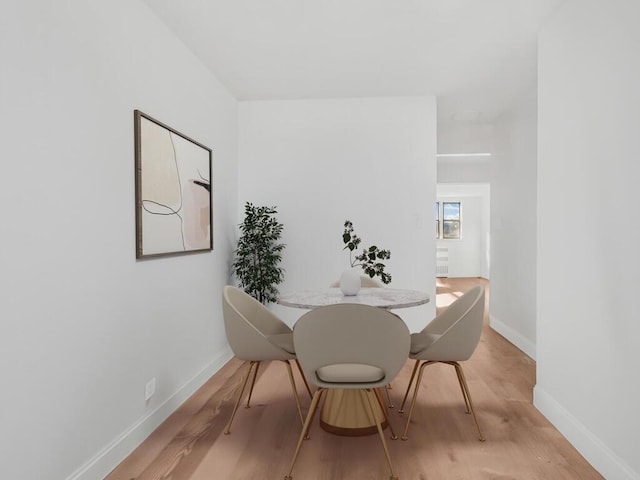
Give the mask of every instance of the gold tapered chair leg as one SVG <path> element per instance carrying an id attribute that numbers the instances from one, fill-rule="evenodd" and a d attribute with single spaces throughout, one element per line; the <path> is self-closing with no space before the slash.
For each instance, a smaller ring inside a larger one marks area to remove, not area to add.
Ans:
<path id="1" fill-rule="evenodd" d="M 247 398 L 247 402 L 245 406 L 245 408 L 250 408 L 250 402 L 255 384 L 258 372 L 261 362 L 259 361 L 254 361 L 255 367 L 252 381 L 250 387 L 249 393 Z"/>
<path id="2" fill-rule="evenodd" d="M 467 409 L 467 413 L 471 413 L 478 432 L 480 441 L 486 441 L 482 434 L 475 412 L 471 398 L 470 392 L 462 367 L 458 362 L 454 361 L 437 362 L 433 361 L 425 361 L 420 367 L 420 369 L 414 390 L 409 414 L 402 439 L 403 441 L 408 439 L 407 435 L 417 397 L 418 390 L 422 380 L 423 370 L 425 366 L 435 363 L 445 363 L 454 366 L 462 392 L 465 403 Z"/>
<path id="3" fill-rule="evenodd" d="M 465 403 L 466 410 L 465 413 L 470 414 L 471 412 L 469 404 L 469 400 L 467 394 L 467 393 L 464 387 L 463 381 L 458 368 L 457 362 L 445 362 L 450 365 L 454 366 L 462 393 Z"/>
<path id="4" fill-rule="evenodd" d="M 394 430 L 385 407 L 383 399 L 379 389 L 374 389 L 375 396 L 379 404 L 388 426 L 391 433 L 391 440 L 397 440 L 398 438 Z M 386 391 L 386 386 L 382 388 Z"/>
<path id="5" fill-rule="evenodd" d="M 305 438 L 308 438 L 308 432 L 311 423 L 315 414 L 320 398 L 322 394 L 326 389 L 322 388 L 318 388 L 313 396 L 306 419 L 303 425 L 302 429 L 294 454 L 290 467 L 289 472 L 284 478 L 286 480 L 292 480 L 292 472 L 303 442 Z"/>
<path id="6" fill-rule="evenodd" d="M 251 361 L 248 368 L 244 378 L 242 386 L 238 395 L 233 409 L 232 414 L 225 430 L 224 433 L 226 435 L 230 434 L 230 428 L 233 421 L 239 405 L 248 380 L 254 365 L 254 364 L 258 362 Z"/>
<path id="7" fill-rule="evenodd" d="M 412 372 L 408 386 L 403 399 L 399 413 L 404 413 L 404 407 L 411 387 L 419 364 L 419 360 L 416 360 Z"/>
<path id="8" fill-rule="evenodd" d="M 301 424 L 304 425 L 304 418 L 302 413 L 300 401 L 295 382 L 293 375 L 293 373 L 290 362 L 287 359 L 282 361 L 286 364 L 292 389 L 294 396 Z"/>
<path id="9" fill-rule="evenodd" d="M 384 451 L 391 473 L 390 480 L 396 480 L 398 479 L 397 475 L 394 471 L 393 465 L 391 461 L 390 453 L 388 447 L 384 434 L 381 423 L 377 419 L 375 415 L 375 411 L 373 401 L 371 397 L 373 396 L 377 398 L 374 394 L 370 388 L 365 390 L 370 412 L 372 417 L 376 419 L 376 426 Z"/>
<path id="10" fill-rule="evenodd" d="M 466 396 L 472 416 L 476 425 L 479 435 L 479 439 L 481 442 L 485 441 L 478 423 L 474 408 L 472 402 L 469 388 L 465 378 L 463 370 L 461 366 L 458 362 L 453 362 L 460 379 L 462 380 L 462 383 L 466 392 Z"/>
<path id="11" fill-rule="evenodd" d="M 391 399 L 389 391 L 392 388 L 390 384 L 389 384 L 384 387 L 384 392 L 385 390 L 388 406 L 388 408 L 394 408 L 394 405 Z"/>
<path id="12" fill-rule="evenodd" d="M 408 438 L 407 434 L 414 409 L 416 401 L 424 370 L 425 367 L 436 362 L 428 361 L 424 361 L 420 367 L 417 380 L 415 385 L 411 404 L 409 414 L 403 435 L 401 438 L 405 442 Z"/>
<path id="13" fill-rule="evenodd" d="M 296 358 L 295 360 L 296 364 L 304 383 L 307 391 L 311 400 L 312 396 L 313 397 L 311 390 L 303 371 L 301 366 L 298 360 Z"/>
<path id="14" fill-rule="evenodd" d="M 312 424 L 318 409 L 316 407 L 312 413 L 310 418 L 309 425 L 305 433 L 304 439 L 307 440 L 310 438 L 309 433 L 310 429 L 310 425 Z M 323 393 L 327 390 L 326 388 L 322 388 L 320 392 L 320 396 L 317 401 L 319 401 L 322 394 Z"/>

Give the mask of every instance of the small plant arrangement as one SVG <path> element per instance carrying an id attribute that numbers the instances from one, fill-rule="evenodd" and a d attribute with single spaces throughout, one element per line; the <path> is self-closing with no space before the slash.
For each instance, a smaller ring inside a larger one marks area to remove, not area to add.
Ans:
<path id="1" fill-rule="evenodd" d="M 350 250 L 350 263 L 351 267 L 361 266 L 365 273 L 371 278 L 378 276 L 384 284 L 389 284 L 392 278 L 390 274 L 384 271 L 386 265 L 378 260 L 390 259 L 391 255 L 391 251 L 380 249 L 374 245 L 363 249 L 361 254 L 353 257 L 353 253 L 359 247 L 361 240 L 354 232 L 353 224 L 350 220 L 346 220 L 344 224 L 344 231 L 342 238 L 345 245 L 344 249 Z"/>
<path id="2" fill-rule="evenodd" d="M 256 206 L 247 201 L 245 205 L 245 217 L 243 223 L 239 225 L 241 234 L 235 252 L 235 257 L 232 267 L 241 287 L 246 292 L 264 304 L 276 301 L 278 292 L 276 285 L 282 283 L 284 276 L 284 269 L 279 266 L 285 246 L 280 240 L 283 227 L 274 216 L 277 212 L 276 207 Z"/>

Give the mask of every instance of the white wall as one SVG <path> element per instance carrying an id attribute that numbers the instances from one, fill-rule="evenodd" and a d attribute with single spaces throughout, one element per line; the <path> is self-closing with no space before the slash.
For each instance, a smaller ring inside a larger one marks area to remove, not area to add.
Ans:
<path id="1" fill-rule="evenodd" d="M 490 217 L 490 190 L 488 184 L 437 184 L 437 199 L 442 209 L 442 202 L 461 202 L 461 239 L 440 239 L 436 241 L 437 247 L 447 247 L 449 252 L 449 277 L 478 277 L 489 278 L 489 239 Z"/>
<path id="2" fill-rule="evenodd" d="M 491 204 L 491 290 L 490 323 L 492 327 L 534 359 L 536 355 L 536 162 L 537 116 L 536 93 L 533 89 L 521 98 L 520 102 L 496 121 L 494 128 L 494 146 L 492 158 Z"/>
<path id="3" fill-rule="evenodd" d="M 127 0 L 99 1 L 29 2 L 4 0 L 0 20 L 0 130 L 2 149 L 0 278 L 2 283 L 0 307 L 0 398 L 0 478 L 11 480 L 101 478 L 222 363 L 229 356 L 221 316 L 220 292 L 228 277 L 228 264 L 237 221 L 237 104 L 210 73 L 168 31 L 142 2 Z M 135 258 L 133 110 L 138 108 L 213 149 L 214 252 L 136 262 Z M 148 405 L 144 400 L 144 384 L 155 376 L 158 389 Z"/>
<path id="4" fill-rule="evenodd" d="M 437 162 L 437 180 L 439 184 L 448 183 L 490 183 L 491 179 L 491 157 L 465 156 L 460 157 L 438 157 Z"/>
<path id="5" fill-rule="evenodd" d="M 486 153 L 492 151 L 493 143 L 493 124 L 488 122 L 481 122 L 482 119 L 474 120 L 462 119 L 451 119 L 447 121 L 442 121 L 438 123 L 437 139 L 438 144 L 437 149 L 438 154 Z"/>
<path id="6" fill-rule="evenodd" d="M 239 170 L 242 180 L 239 193 L 240 205 L 249 200 L 255 204 L 276 205 L 284 227 L 283 238 L 287 245 L 284 255 L 285 281 L 280 287 L 281 292 L 299 289 L 327 287 L 348 265 L 348 252 L 343 250 L 342 236 L 344 220 L 353 220 L 356 232 L 366 245 L 374 244 L 391 250 L 393 256 L 386 264 L 393 277 L 391 287 L 421 289 L 435 296 L 435 239 L 433 233 L 433 207 L 435 200 L 436 109 L 434 97 L 240 102 Z M 427 305 L 399 311 L 414 331 L 433 317 L 435 301 Z M 292 322 L 303 312 L 275 305 L 278 315 Z"/>
<path id="7" fill-rule="evenodd" d="M 640 427 L 640 417 L 637 413 L 640 396 L 638 342 L 640 327 L 637 303 L 640 235 L 640 203 L 638 145 L 640 94 L 640 31 L 637 27 L 640 5 L 636 0 L 569 0 L 541 33 L 539 45 L 538 278 L 538 350 L 535 404 L 607 479 L 640 480 L 640 461 L 637 438 Z"/>

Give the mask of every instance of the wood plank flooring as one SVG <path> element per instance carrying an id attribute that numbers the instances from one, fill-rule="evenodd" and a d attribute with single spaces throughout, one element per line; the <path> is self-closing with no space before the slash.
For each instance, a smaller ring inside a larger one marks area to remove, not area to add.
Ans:
<path id="1" fill-rule="evenodd" d="M 535 382 L 535 362 L 488 327 L 486 311 L 485 326 L 478 348 L 470 360 L 463 363 L 476 411 L 486 442 L 479 442 L 472 418 L 464 413 L 464 403 L 453 367 L 439 364 L 427 367 L 407 441 L 387 441 L 401 480 L 508 480 L 574 479 L 587 480 L 603 479 L 548 421 L 532 406 L 532 393 Z M 278 361 L 263 366 L 256 385 L 250 410 L 240 407 L 230 435 L 222 435 L 244 370 L 240 361 L 233 359 L 218 372 L 171 416 L 108 476 L 105 480 L 263 480 L 284 478 L 296 445 L 300 427 L 284 364 Z M 311 430 L 311 439 L 305 442 L 293 474 L 295 480 L 369 480 L 390 478 L 378 436 L 343 437 L 330 434 L 319 428 L 317 415 Z M 480 282 L 487 287 L 487 305 L 490 287 L 485 279 L 438 279 L 436 306 L 442 309 L 463 292 Z M 389 410 L 391 421 L 397 433 L 403 431 L 405 418 L 397 413 L 410 374 L 412 362 L 408 362 L 394 382 L 391 394 L 396 407 Z M 310 401 L 300 381 L 299 388 L 305 414 Z"/>

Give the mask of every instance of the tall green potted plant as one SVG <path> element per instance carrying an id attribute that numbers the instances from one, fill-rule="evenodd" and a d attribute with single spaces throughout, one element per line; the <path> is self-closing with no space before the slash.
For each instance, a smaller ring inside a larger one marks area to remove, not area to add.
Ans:
<path id="1" fill-rule="evenodd" d="M 235 258 L 233 264 L 233 270 L 243 290 L 264 304 L 276 301 L 278 292 L 276 286 L 284 281 L 284 269 L 279 266 L 285 245 L 280 242 L 283 226 L 275 217 L 277 211 L 275 207 L 255 206 L 248 201 L 245 205 L 245 217 L 243 223 L 239 225 L 241 234 L 235 252 Z"/>

